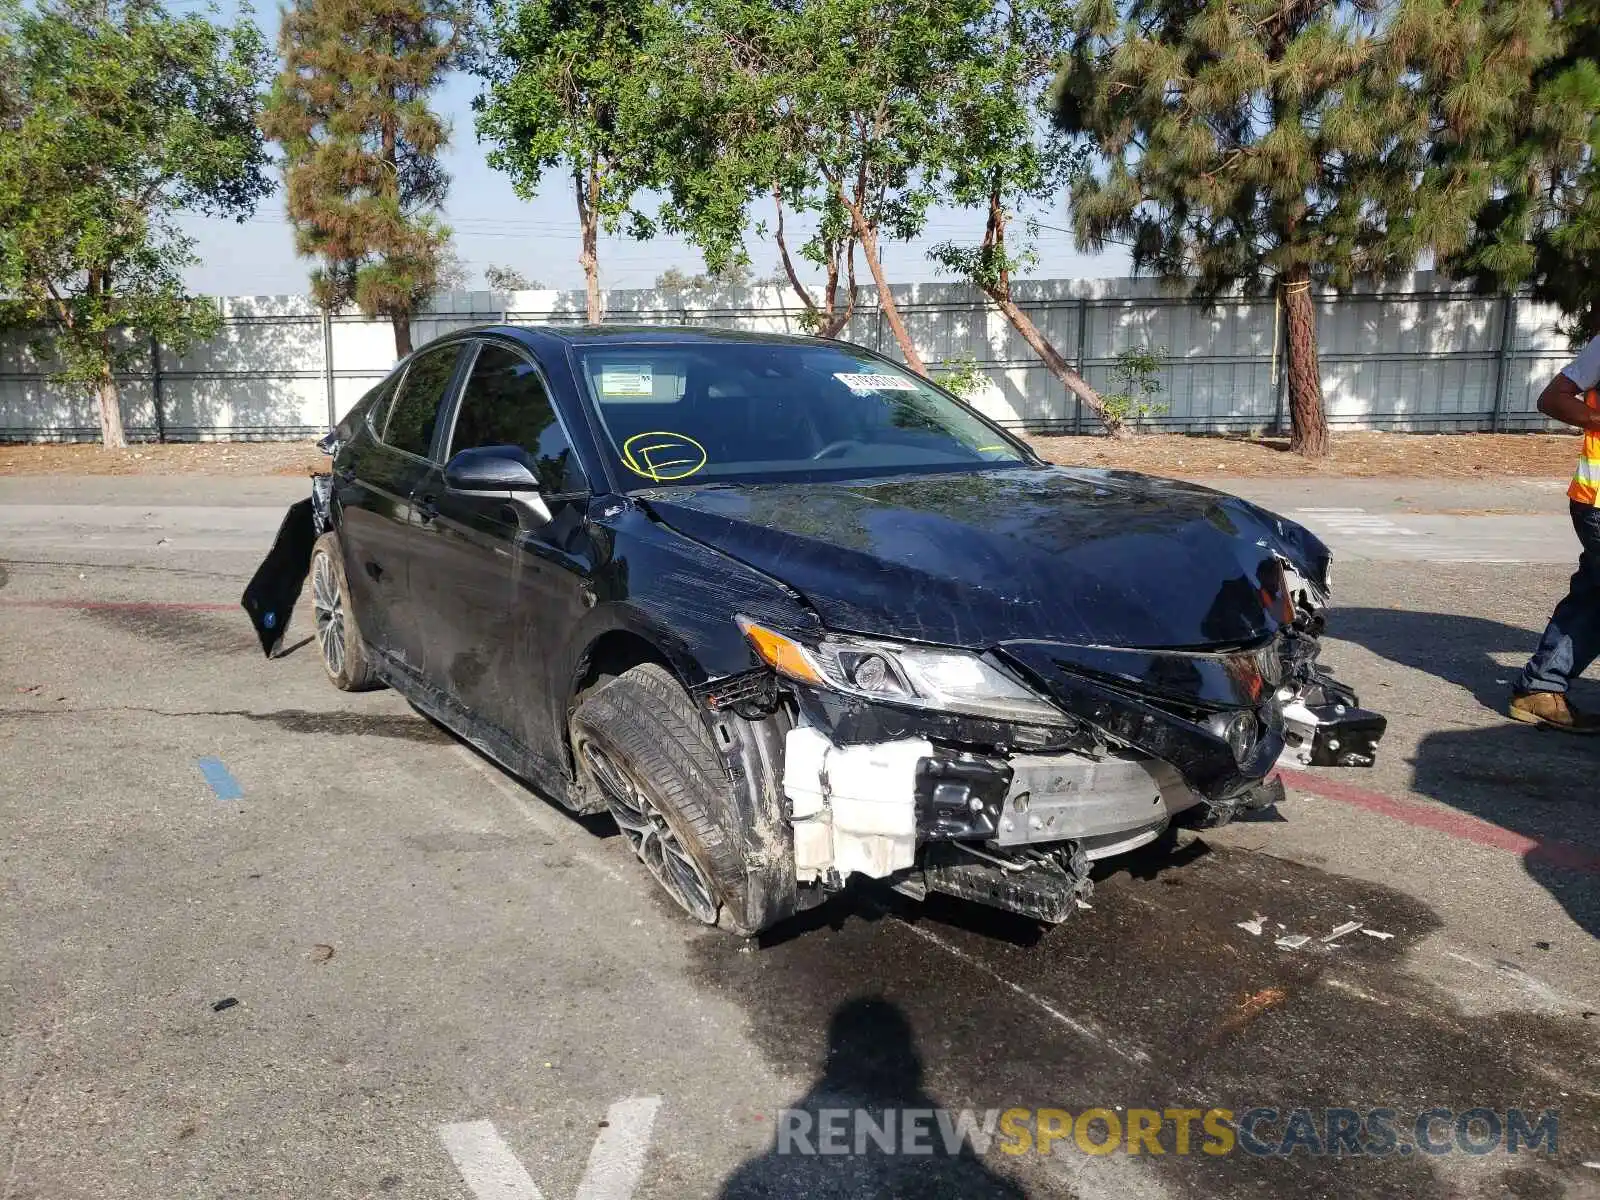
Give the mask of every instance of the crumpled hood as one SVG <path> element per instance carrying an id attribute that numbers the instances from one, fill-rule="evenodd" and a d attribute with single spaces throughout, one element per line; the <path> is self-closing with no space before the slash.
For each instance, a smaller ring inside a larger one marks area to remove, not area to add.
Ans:
<path id="1" fill-rule="evenodd" d="M 1111 647 L 1196 648 L 1253 642 L 1276 631 L 1285 615 L 1280 553 L 1315 583 L 1324 578 L 1328 551 L 1309 531 L 1240 499 L 1193 485 L 1118 471 L 1015 468 L 839 483 L 719 485 L 659 490 L 639 497 L 659 521 L 786 583 L 806 597 L 828 628 L 979 649 L 1018 639 Z"/>

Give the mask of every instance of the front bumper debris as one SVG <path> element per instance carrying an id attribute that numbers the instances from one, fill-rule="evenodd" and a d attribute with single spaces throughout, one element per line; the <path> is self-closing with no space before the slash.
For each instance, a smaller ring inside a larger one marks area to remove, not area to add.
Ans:
<path id="1" fill-rule="evenodd" d="M 1279 762 L 1285 765 L 1309 766 L 1370 767 L 1374 762 L 1378 743 L 1386 730 L 1386 718 L 1374 712 L 1342 703 L 1310 705 L 1299 699 L 1283 707 L 1285 750 Z"/>
<path id="2" fill-rule="evenodd" d="M 908 893 L 944 892 L 1051 922 L 1063 919 L 1087 893 L 1089 864 L 1153 843 L 1175 824 L 1210 829 L 1284 798 L 1276 765 L 1370 766 L 1387 722 L 1317 664 L 1317 638 L 1298 629 L 1268 643 L 1215 653 L 1183 651 L 1135 652 L 1016 642 L 1000 648 L 1064 712 L 1066 724 L 1045 728 L 903 708 L 789 684 L 798 722 L 787 732 L 784 775 L 798 882 L 836 888 L 853 872 L 879 878 Z M 708 687 L 707 703 L 742 698 L 749 688 L 724 681 Z"/>
<path id="3" fill-rule="evenodd" d="M 1052 924 L 1063 922 L 1082 901 L 1086 902 L 1094 890 L 1087 857 L 1077 848 L 1069 846 L 1050 851 L 1035 850 L 1007 856 L 962 854 L 958 845 L 932 856 L 921 872 L 920 886 L 923 890 L 943 893 Z"/>
<path id="4" fill-rule="evenodd" d="M 331 527 L 330 509 L 333 477 L 327 474 L 312 475 L 312 495 L 290 506 L 284 517 L 271 549 L 251 579 L 241 599 L 267 658 L 275 656 L 286 636 L 291 616 L 310 568 L 313 549 L 318 538 Z"/>

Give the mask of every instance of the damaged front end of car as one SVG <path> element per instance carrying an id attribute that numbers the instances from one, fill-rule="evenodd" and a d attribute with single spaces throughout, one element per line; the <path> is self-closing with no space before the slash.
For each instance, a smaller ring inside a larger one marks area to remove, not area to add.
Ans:
<path id="1" fill-rule="evenodd" d="M 1152 650 L 1012 639 L 983 652 L 832 633 L 810 639 L 738 619 L 763 668 L 699 688 L 707 706 L 760 720 L 781 713 L 785 730 L 781 789 L 793 838 L 795 881 L 819 894 L 839 889 L 853 873 L 879 879 L 912 896 L 946 893 L 1052 923 L 1064 920 L 1091 892 L 1093 863 L 1153 843 L 1175 824 L 1212 827 L 1283 797 L 1277 765 L 1370 766 L 1386 723 L 1317 662 L 1327 593 L 1325 557 L 1315 580 L 1284 556 L 1272 555 L 1239 600 L 1272 608 L 1276 630 L 1251 644 Z"/>

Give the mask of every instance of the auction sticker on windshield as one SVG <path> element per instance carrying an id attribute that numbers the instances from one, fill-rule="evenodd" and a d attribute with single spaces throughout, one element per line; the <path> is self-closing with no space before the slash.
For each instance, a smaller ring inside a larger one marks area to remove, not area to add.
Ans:
<path id="1" fill-rule="evenodd" d="M 600 373 L 600 392 L 604 397 L 654 397 L 653 366 L 648 363 L 638 364 L 607 364 Z"/>
<path id="2" fill-rule="evenodd" d="M 834 373 L 834 378 L 845 384 L 853 393 L 864 394 L 876 391 L 906 391 L 913 392 L 917 390 L 917 383 L 907 378 L 888 374 L 868 373 L 842 373 Z"/>

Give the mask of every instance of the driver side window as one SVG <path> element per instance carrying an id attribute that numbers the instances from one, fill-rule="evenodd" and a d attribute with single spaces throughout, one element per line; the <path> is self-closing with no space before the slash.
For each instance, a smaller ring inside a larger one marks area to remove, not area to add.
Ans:
<path id="1" fill-rule="evenodd" d="M 512 350 L 492 344 L 483 344 L 464 387 L 447 457 L 452 457 L 463 450 L 487 447 L 516 447 L 519 456 L 540 481 L 541 490 L 550 495 L 587 491 L 587 484 L 558 419 L 542 376 L 530 362 Z"/>

